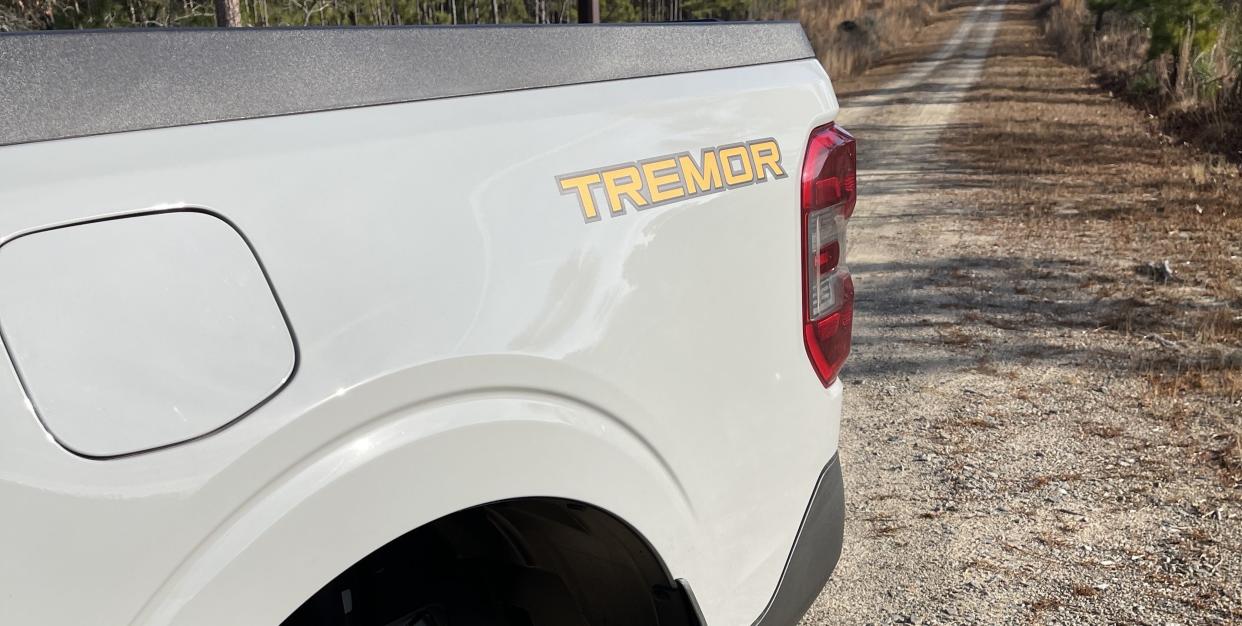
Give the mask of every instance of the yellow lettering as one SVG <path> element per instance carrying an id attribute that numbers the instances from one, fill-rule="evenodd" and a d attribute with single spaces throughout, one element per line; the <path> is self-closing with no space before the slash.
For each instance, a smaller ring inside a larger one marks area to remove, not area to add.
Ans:
<path id="1" fill-rule="evenodd" d="M 565 176 L 557 179 L 563 194 L 576 192 L 585 221 L 600 219 L 590 190 L 591 185 L 597 185 L 602 181 L 598 172 L 592 172 L 586 174 Z"/>
<path id="2" fill-rule="evenodd" d="M 562 194 L 576 196 L 586 222 L 599 221 L 605 211 L 596 201 L 595 191 L 602 191 L 607 211 L 613 216 L 625 215 L 627 206 L 641 210 L 650 207 L 740 186 L 788 177 L 788 172 L 782 167 L 780 146 L 775 139 L 765 138 L 722 146 L 704 148 L 699 159 L 687 152 L 578 173 L 558 176 L 556 180 Z"/>
<path id="3" fill-rule="evenodd" d="M 676 162 L 670 157 L 655 161 L 644 163 L 641 167 L 648 195 L 653 203 L 658 203 L 682 197 L 685 195 L 685 190 L 681 185 L 681 178 L 676 168 Z"/>
<path id="4" fill-rule="evenodd" d="M 612 215 L 619 215 L 624 213 L 623 197 L 627 198 L 637 208 L 645 207 L 650 202 L 642 195 L 642 182 L 638 168 L 631 164 L 602 172 L 603 183 Z"/>
<path id="5" fill-rule="evenodd" d="M 749 147 L 755 170 L 759 180 L 766 180 L 769 171 L 774 178 L 784 177 L 785 173 L 780 164 L 781 157 L 778 144 L 773 140 L 768 139 L 750 143 Z"/>
<path id="6" fill-rule="evenodd" d="M 726 183 L 730 186 L 745 184 L 753 181 L 754 175 L 749 153 L 745 145 L 721 149 L 718 154 Z M 739 159 L 742 168 L 742 172 L 735 171 L 733 159 Z"/>
<path id="7" fill-rule="evenodd" d="M 719 164 L 714 150 L 705 150 L 702 155 L 702 165 L 696 165 L 693 158 L 689 155 L 682 155 L 677 158 L 688 195 L 694 195 L 699 193 L 713 191 L 723 187 Z"/>

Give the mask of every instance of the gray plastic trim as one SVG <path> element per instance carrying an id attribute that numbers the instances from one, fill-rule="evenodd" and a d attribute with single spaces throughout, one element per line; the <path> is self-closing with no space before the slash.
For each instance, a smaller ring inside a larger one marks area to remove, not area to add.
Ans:
<path id="1" fill-rule="evenodd" d="M 777 588 L 764 611 L 752 626 L 795 626 L 812 605 L 835 569 L 841 553 L 844 529 L 844 485 L 838 455 L 834 455 L 821 474 L 806 511 Z"/>
<path id="2" fill-rule="evenodd" d="M 3 34 L 0 44 L 0 145 L 167 127 L 708 70 L 807 59 L 815 55 L 797 22 L 600 25 L 248 29 L 167 29 Z"/>

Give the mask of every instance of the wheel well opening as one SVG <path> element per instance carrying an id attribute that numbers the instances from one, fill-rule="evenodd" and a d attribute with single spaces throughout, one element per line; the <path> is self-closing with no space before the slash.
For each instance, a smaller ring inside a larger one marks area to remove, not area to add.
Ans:
<path id="1" fill-rule="evenodd" d="M 453 513 L 403 535 L 361 559 L 309 598 L 281 624 L 285 626 L 580 626 L 612 624 L 630 626 L 700 626 L 701 620 L 685 582 L 672 580 L 655 552 L 640 534 L 609 512 L 580 502 L 550 498 L 530 498 L 488 504 Z"/>

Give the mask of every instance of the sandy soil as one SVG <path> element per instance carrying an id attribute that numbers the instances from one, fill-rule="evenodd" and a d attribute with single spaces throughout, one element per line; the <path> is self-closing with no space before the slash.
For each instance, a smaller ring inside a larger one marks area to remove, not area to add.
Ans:
<path id="1" fill-rule="evenodd" d="M 840 565 L 803 624 L 1242 624 L 1242 374 L 1238 351 L 1242 325 L 1242 191 L 1236 169 L 1161 137 L 1140 114 L 1109 98 L 1083 70 L 1063 65 L 1042 45 L 1032 2 L 959 2 L 923 32 L 922 42 L 839 88 L 844 108 L 840 122 L 860 138 L 861 201 L 850 228 L 849 260 L 858 292 L 854 355 L 846 368 L 847 402 L 841 449 L 848 498 L 845 548 Z M 1167 281 L 1135 269 L 1150 260 L 1170 259 L 1177 276 Z"/>

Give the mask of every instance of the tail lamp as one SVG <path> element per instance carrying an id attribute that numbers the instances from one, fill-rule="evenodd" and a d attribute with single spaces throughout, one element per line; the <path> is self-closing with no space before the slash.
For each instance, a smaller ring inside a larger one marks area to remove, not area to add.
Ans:
<path id="1" fill-rule="evenodd" d="M 814 369 L 826 387 L 833 382 L 850 351 L 854 289 L 845 261 L 847 222 L 856 205 L 856 142 L 852 135 L 832 123 L 812 130 L 802 170 L 801 207 L 803 263 L 803 316 L 805 345 Z"/>

